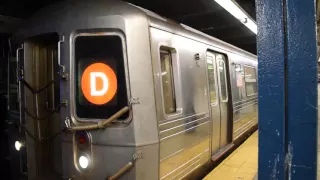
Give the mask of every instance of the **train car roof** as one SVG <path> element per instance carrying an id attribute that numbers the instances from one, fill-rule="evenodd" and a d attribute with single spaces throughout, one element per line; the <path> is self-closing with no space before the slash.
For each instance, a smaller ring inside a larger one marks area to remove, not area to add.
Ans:
<path id="1" fill-rule="evenodd" d="M 164 30 L 172 33 L 177 34 L 188 37 L 188 38 L 196 40 L 210 45 L 214 43 L 216 47 L 220 48 L 227 51 L 238 52 L 235 54 L 239 54 L 250 57 L 256 60 L 257 56 L 253 54 L 242 49 L 225 42 L 221 40 L 206 34 L 202 32 L 188 26 L 184 24 L 173 21 L 170 19 L 161 16 L 153 12 L 138 6 L 132 5 L 140 9 L 144 12 L 145 12 L 148 17 L 150 21 L 150 26 Z"/>
<path id="2" fill-rule="evenodd" d="M 16 37 L 21 38 L 33 36 L 43 32 L 41 31 L 51 31 L 57 32 L 58 28 L 63 25 L 68 26 L 68 22 L 72 21 L 73 18 L 84 18 L 85 20 L 91 17 L 99 17 L 111 15 L 122 15 L 126 18 L 130 19 L 133 15 L 148 19 L 149 26 L 161 29 L 193 39 L 197 41 L 211 45 L 214 44 L 217 48 L 251 58 L 256 60 L 256 56 L 246 51 L 213 37 L 192 28 L 186 25 L 175 22 L 167 18 L 165 18 L 155 13 L 138 6 L 126 2 L 111 0 L 93 0 L 89 1 L 85 0 L 69 0 L 52 5 L 42 9 L 36 13 L 24 23 L 24 26 L 15 33 Z"/>
<path id="3" fill-rule="evenodd" d="M 70 31 L 75 30 L 80 26 L 85 29 L 87 24 L 89 26 L 92 20 L 100 20 L 101 22 L 97 28 L 104 26 L 103 18 L 110 16 L 120 16 L 127 21 L 126 26 L 134 26 L 134 24 L 130 24 L 131 20 L 135 20 L 137 17 L 143 19 L 147 22 L 148 17 L 145 12 L 140 9 L 122 1 L 116 0 L 67 0 L 44 7 L 22 22 L 22 24 L 14 34 L 14 35 L 18 41 L 23 41 L 24 39 L 46 33 L 56 32 L 59 33 L 63 33 L 67 30 Z M 73 26 L 75 21 L 82 24 L 77 24 Z M 147 24 L 144 25 L 148 26 Z"/>

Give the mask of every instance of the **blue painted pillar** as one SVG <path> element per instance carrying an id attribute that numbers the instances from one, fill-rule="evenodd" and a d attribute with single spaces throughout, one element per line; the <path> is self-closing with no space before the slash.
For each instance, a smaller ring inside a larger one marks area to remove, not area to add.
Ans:
<path id="1" fill-rule="evenodd" d="M 316 180 L 317 164 L 317 55 L 316 32 L 316 23 L 315 0 L 256 0 L 258 31 L 257 39 L 258 59 L 259 103 L 259 157 L 258 180 L 264 180 L 277 179 L 281 180 L 285 179 L 296 180 Z"/>

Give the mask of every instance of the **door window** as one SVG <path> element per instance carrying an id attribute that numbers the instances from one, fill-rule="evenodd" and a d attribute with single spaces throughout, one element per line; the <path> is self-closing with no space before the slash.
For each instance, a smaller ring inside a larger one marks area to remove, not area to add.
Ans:
<path id="1" fill-rule="evenodd" d="M 216 101 L 216 88 L 215 75 L 215 71 L 214 67 L 215 61 L 214 57 L 210 56 L 207 56 L 207 63 L 208 79 L 209 87 L 210 97 L 211 103 L 215 103 Z"/>
<path id="2" fill-rule="evenodd" d="M 227 101 L 228 99 L 227 82 L 226 70 L 225 57 L 222 55 L 218 54 L 216 55 L 216 59 L 218 62 L 218 69 L 219 77 L 221 92 L 221 100 L 223 101 Z"/>

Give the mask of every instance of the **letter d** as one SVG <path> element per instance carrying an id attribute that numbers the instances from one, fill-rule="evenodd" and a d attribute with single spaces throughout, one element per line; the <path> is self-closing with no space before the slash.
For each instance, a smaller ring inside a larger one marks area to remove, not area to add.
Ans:
<path id="1" fill-rule="evenodd" d="M 106 75 L 104 73 L 100 72 L 91 72 L 90 75 L 90 82 L 91 96 L 102 96 L 107 92 L 108 88 L 108 79 Z M 101 78 L 102 82 L 102 88 L 101 90 L 97 90 L 96 81 L 97 78 Z"/>

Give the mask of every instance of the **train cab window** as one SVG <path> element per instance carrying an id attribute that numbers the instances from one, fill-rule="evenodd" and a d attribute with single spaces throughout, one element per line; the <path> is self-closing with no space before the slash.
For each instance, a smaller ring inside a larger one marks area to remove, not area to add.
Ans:
<path id="1" fill-rule="evenodd" d="M 216 55 L 216 59 L 218 62 L 218 67 L 219 79 L 221 91 L 221 100 L 223 101 L 227 101 L 228 97 L 227 86 L 227 80 L 226 71 L 225 56 L 218 54 Z"/>
<path id="2" fill-rule="evenodd" d="M 245 85 L 246 91 L 247 96 L 251 96 L 257 94 L 257 86 L 256 71 L 254 67 L 246 66 L 244 66 L 245 81 Z"/>
<path id="3" fill-rule="evenodd" d="M 209 85 L 210 97 L 211 103 L 215 103 L 216 101 L 216 90 L 215 73 L 214 67 L 215 61 L 215 57 L 209 56 L 207 56 L 207 65 L 208 77 Z"/>
<path id="4" fill-rule="evenodd" d="M 167 50 L 165 50 L 161 48 L 160 53 L 161 71 L 162 89 L 163 97 L 164 109 L 166 114 L 170 114 L 176 112 L 176 103 L 175 94 L 174 81 L 172 63 L 172 59 L 171 52 Z"/>
<path id="5" fill-rule="evenodd" d="M 123 49 L 123 41 L 120 35 L 104 35 L 96 34 L 88 35 L 84 34 L 76 37 L 74 41 L 75 63 L 75 78 L 76 76 L 75 96 L 76 114 L 78 118 L 84 119 L 84 121 L 92 119 L 105 119 L 110 117 L 124 107 L 128 105 L 128 101 L 126 83 L 125 67 Z M 119 120 L 124 120 L 129 117 L 129 112 L 119 117 Z"/>

